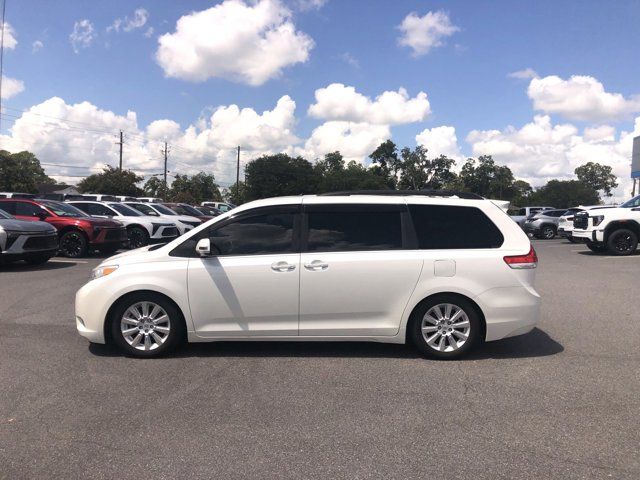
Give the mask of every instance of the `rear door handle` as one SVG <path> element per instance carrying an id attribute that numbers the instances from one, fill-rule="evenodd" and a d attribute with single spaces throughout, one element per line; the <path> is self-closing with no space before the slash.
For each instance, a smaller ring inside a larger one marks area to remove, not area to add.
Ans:
<path id="1" fill-rule="evenodd" d="M 329 265 L 320 260 L 313 260 L 313 261 L 304 265 L 305 268 L 312 271 L 323 270 L 327 269 Z"/>
<path id="2" fill-rule="evenodd" d="M 292 264 L 290 264 L 284 261 L 279 261 L 281 262 L 276 262 L 271 265 L 271 269 L 275 271 L 282 272 L 292 271 L 295 270 L 296 266 Z"/>

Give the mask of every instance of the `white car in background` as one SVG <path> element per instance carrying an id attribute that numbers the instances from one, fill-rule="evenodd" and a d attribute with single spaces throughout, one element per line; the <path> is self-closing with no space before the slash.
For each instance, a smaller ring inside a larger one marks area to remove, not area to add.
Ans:
<path id="1" fill-rule="evenodd" d="M 92 217 L 105 218 L 114 218 L 121 222 L 126 227 L 129 240 L 129 247 L 133 249 L 142 247 L 150 244 L 168 242 L 176 238 L 179 234 L 179 230 L 175 222 L 151 216 L 147 216 L 132 208 L 117 202 L 109 202 L 87 201 L 78 200 L 65 202 L 83 211 Z"/>
<path id="2" fill-rule="evenodd" d="M 582 211 L 586 211 L 598 209 L 615 208 L 617 207 L 615 206 L 591 205 L 593 206 L 579 206 L 568 209 L 559 219 L 557 233 L 560 237 L 567 238 L 572 243 L 579 243 L 580 241 L 573 237 L 574 223 L 574 218 L 575 214 Z"/>
<path id="3" fill-rule="evenodd" d="M 176 214 L 178 213 L 163 205 L 155 203 L 131 202 L 123 202 L 122 204 L 126 205 L 136 210 L 145 215 L 162 217 L 162 218 L 170 220 L 175 223 L 181 235 L 200 225 L 202 223 L 197 217 Z"/>
<path id="4" fill-rule="evenodd" d="M 540 297 L 533 287 L 538 257 L 525 233 L 495 204 L 470 193 L 390 194 L 348 194 L 297 196 L 263 199 L 239 206 L 232 215 L 221 215 L 161 248 L 144 248 L 111 257 L 93 270 L 90 281 L 76 294 L 75 315 L 77 331 L 93 343 L 112 342 L 129 356 L 148 357 L 165 354 L 182 341 L 198 342 L 252 340 L 271 341 L 369 341 L 415 345 L 426 356 L 443 359 L 461 357 L 477 344 L 527 333 L 533 329 L 539 319 Z"/>

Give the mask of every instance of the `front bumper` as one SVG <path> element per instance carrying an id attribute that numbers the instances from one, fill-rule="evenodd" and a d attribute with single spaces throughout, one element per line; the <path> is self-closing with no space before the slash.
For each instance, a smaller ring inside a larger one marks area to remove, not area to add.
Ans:
<path id="1" fill-rule="evenodd" d="M 601 243 L 604 242 L 604 231 L 594 230 L 586 230 L 574 229 L 572 233 L 573 238 L 580 239 L 584 241 L 597 242 Z"/>

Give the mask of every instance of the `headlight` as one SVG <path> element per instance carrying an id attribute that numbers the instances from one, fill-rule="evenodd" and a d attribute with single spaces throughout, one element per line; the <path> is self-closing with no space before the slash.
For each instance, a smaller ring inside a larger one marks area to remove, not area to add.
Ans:
<path id="1" fill-rule="evenodd" d="M 597 226 L 601 224 L 604 219 L 604 216 L 602 215 L 598 216 L 596 216 L 592 217 L 593 221 L 593 226 Z"/>
<path id="2" fill-rule="evenodd" d="M 101 266 L 96 268 L 92 270 L 90 277 L 90 280 L 92 280 L 100 278 L 108 275 L 114 272 L 118 267 L 118 265 L 112 265 L 108 266 Z"/>

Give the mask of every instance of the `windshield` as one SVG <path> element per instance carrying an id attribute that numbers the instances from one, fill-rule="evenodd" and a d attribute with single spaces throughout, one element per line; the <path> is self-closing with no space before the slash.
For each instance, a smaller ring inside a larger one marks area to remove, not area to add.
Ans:
<path id="1" fill-rule="evenodd" d="M 4 211 L 5 210 L 0 209 L 0 218 L 5 219 L 13 219 L 14 217 Z"/>
<path id="2" fill-rule="evenodd" d="M 164 206 L 159 204 L 154 204 L 153 207 L 159 212 L 165 215 L 169 215 L 173 216 L 177 215 L 177 213 L 167 207 Z"/>
<path id="3" fill-rule="evenodd" d="M 112 208 L 124 216 L 142 216 L 142 214 L 132 208 L 128 207 L 128 206 L 117 203 L 109 203 L 108 206 Z"/>
<path id="4" fill-rule="evenodd" d="M 137 203 L 133 204 L 127 205 L 136 210 L 137 210 L 145 215 L 155 216 L 159 216 L 157 212 L 153 209 L 147 205 L 142 203 Z"/>
<path id="5" fill-rule="evenodd" d="M 619 206 L 622 208 L 631 208 L 640 206 L 640 195 L 637 195 L 621 205 Z"/>
<path id="6" fill-rule="evenodd" d="M 59 202 L 53 201 L 40 201 L 41 204 L 46 207 L 58 216 L 63 217 L 90 217 L 86 213 L 71 205 Z"/>
<path id="7" fill-rule="evenodd" d="M 195 208 L 189 205 L 186 205 L 182 204 L 177 206 L 180 208 L 183 212 L 184 210 L 184 214 L 194 216 L 202 216 L 203 214 Z"/>

